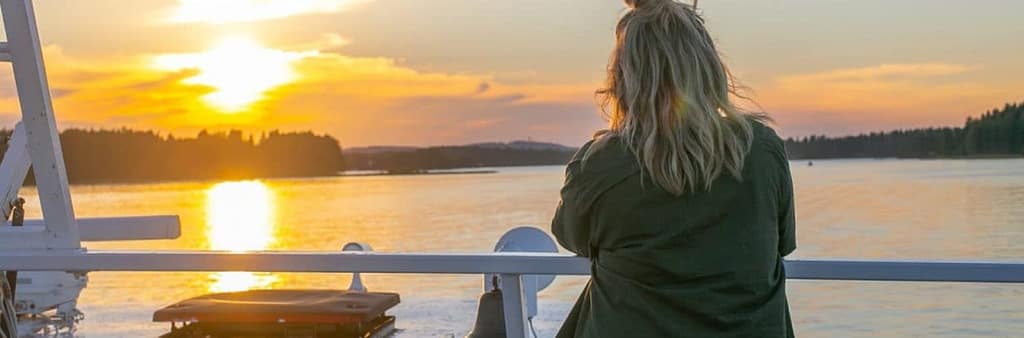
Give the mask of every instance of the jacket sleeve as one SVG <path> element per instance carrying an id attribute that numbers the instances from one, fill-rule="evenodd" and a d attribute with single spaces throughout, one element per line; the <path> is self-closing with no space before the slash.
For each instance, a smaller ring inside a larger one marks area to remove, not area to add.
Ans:
<path id="1" fill-rule="evenodd" d="M 796 248 L 796 236 L 795 205 L 793 183 L 788 160 L 786 156 L 784 146 L 780 144 L 779 151 L 776 156 L 780 164 L 779 195 L 778 199 L 779 205 L 779 252 L 782 257 L 786 256 L 793 252 Z"/>
<path id="2" fill-rule="evenodd" d="M 552 223 L 552 231 L 561 246 L 572 252 L 584 257 L 590 257 L 590 230 L 589 223 L 586 218 L 578 212 L 577 200 L 574 196 L 570 196 L 573 192 L 563 188 L 562 191 L 562 198 L 557 207 Z"/>
<path id="3" fill-rule="evenodd" d="M 552 232 L 561 246 L 578 255 L 585 257 L 591 257 L 591 234 L 590 223 L 582 201 L 580 200 L 579 179 L 583 155 L 589 147 L 590 142 L 582 147 L 569 163 L 566 169 L 565 180 L 560 193 L 561 198 L 554 215 L 551 226 Z"/>

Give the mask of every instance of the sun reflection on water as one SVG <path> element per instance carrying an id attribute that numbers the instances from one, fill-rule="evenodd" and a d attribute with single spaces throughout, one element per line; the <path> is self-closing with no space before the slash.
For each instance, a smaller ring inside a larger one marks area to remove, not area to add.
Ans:
<path id="1" fill-rule="evenodd" d="M 268 186 L 258 181 L 235 181 L 216 184 L 206 191 L 206 206 L 207 240 L 211 249 L 237 252 L 266 250 L 274 243 L 275 237 L 274 208 L 274 193 Z M 278 280 L 274 274 L 243 272 L 219 272 L 210 275 L 213 282 L 209 287 L 210 292 L 220 292 L 241 291 L 256 288 L 267 288 Z"/>

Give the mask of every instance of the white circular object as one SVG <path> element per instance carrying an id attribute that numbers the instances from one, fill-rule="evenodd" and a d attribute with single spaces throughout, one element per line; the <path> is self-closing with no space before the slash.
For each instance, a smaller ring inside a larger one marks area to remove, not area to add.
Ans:
<path id="1" fill-rule="evenodd" d="M 495 246 L 494 252 L 524 252 L 547 253 L 558 253 L 558 246 L 552 237 L 543 231 L 535 227 L 525 226 L 520 226 L 506 232 L 498 241 Z M 537 291 L 543 290 L 551 284 L 555 280 L 555 275 L 529 275 L 536 278 L 537 284 Z"/>
<path id="2" fill-rule="evenodd" d="M 353 251 L 372 252 L 373 250 L 371 246 L 367 243 L 359 242 L 349 242 L 342 247 L 342 251 Z"/>

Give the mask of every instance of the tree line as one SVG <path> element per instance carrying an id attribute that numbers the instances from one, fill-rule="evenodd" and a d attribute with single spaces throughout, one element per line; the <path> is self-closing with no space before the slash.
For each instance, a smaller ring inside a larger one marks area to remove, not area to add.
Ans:
<path id="1" fill-rule="evenodd" d="M 69 129 L 59 133 L 69 180 L 74 183 L 121 182 L 207 179 L 237 179 L 283 177 L 302 177 L 336 175 L 343 167 L 343 155 L 338 141 L 329 135 L 320 135 L 309 132 L 284 132 L 274 131 L 262 134 L 258 139 L 253 135 L 243 136 L 242 131 L 216 132 L 201 131 L 195 138 L 179 138 L 172 135 L 161 135 L 153 131 L 140 131 L 123 128 L 113 130 Z M 0 130 L 0 139 L 9 140 L 12 130 Z M 4 145 L 0 152 L 7 151 Z"/>
<path id="2" fill-rule="evenodd" d="M 987 111 L 978 118 L 968 117 L 963 127 L 929 128 L 878 132 L 842 137 L 811 136 L 798 139 L 790 138 L 786 140 L 787 152 L 792 159 L 863 158 L 944 158 L 967 157 L 1009 157 L 1024 156 L 1024 102 L 1020 103 L 1008 103 L 1003 107 Z"/>
<path id="3" fill-rule="evenodd" d="M 527 142 L 505 146 L 478 145 L 396 149 L 380 151 L 355 151 L 344 155 L 336 138 L 311 132 L 273 132 L 245 136 L 241 131 L 217 132 L 202 131 L 194 138 L 181 138 L 152 131 L 121 129 L 69 129 L 59 133 L 69 180 L 73 183 L 128 182 L 175 180 L 332 176 L 343 170 L 381 170 L 394 172 L 476 167 L 565 164 L 576 149 L 558 146 L 533 147 Z M 791 138 L 785 140 L 789 156 L 794 159 L 856 158 L 903 158 L 1024 156 L 1024 102 L 1010 104 L 986 112 L 979 117 L 968 117 L 963 127 L 930 128 L 876 132 L 844 137 L 811 136 L 797 139 Z M 0 140 L 9 140 L 12 130 L 1 129 Z M 7 150 L 5 144 L 0 147 L 0 156 Z"/>

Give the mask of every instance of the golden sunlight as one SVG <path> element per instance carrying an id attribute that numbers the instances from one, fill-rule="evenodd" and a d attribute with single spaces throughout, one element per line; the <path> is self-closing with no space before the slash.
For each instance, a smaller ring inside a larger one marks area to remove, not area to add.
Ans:
<path id="1" fill-rule="evenodd" d="M 218 183 L 207 191 L 206 209 L 207 215 L 207 236 L 211 249 L 237 251 L 266 250 L 275 240 L 274 205 L 273 194 L 269 187 L 258 181 L 239 181 Z M 256 288 L 266 288 L 276 281 L 276 276 L 264 273 L 256 274 L 249 272 L 219 272 L 210 275 L 214 282 L 209 288 L 213 292 L 241 291 Z"/>
<path id="2" fill-rule="evenodd" d="M 297 78 L 291 64 L 304 57 L 317 54 L 314 52 L 292 52 L 272 49 L 263 46 L 249 38 L 239 37 L 231 37 L 223 40 L 218 44 L 205 52 L 184 54 L 169 54 L 159 56 L 153 61 L 158 68 L 175 71 L 194 68 L 199 73 L 183 81 L 188 84 L 197 84 L 212 87 L 214 91 L 204 96 L 205 101 L 226 113 L 234 113 L 243 110 L 263 96 L 269 90 L 292 81 Z"/>
<path id="3" fill-rule="evenodd" d="M 259 273 L 234 271 L 232 272 L 217 272 L 209 275 L 214 282 L 207 288 L 211 292 L 232 292 L 245 291 L 253 289 L 265 289 L 270 287 L 278 280 L 278 276 L 268 273 Z"/>
<path id="4" fill-rule="evenodd" d="M 264 184 L 258 181 L 237 181 L 220 183 L 207 190 L 207 216 L 208 230 L 207 235 L 212 249 L 236 251 L 262 250 L 267 248 L 272 242 L 274 238 L 274 215 L 272 191 Z"/>

